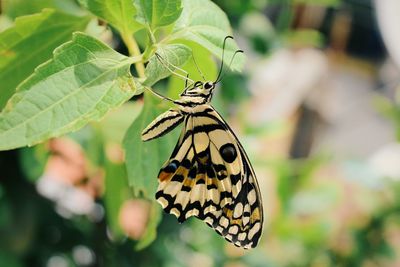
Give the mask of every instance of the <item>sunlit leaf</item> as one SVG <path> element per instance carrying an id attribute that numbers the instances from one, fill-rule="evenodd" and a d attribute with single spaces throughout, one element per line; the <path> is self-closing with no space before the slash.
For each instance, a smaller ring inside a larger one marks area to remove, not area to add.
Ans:
<path id="1" fill-rule="evenodd" d="M 1 0 L 2 13 L 14 19 L 20 16 L 30 15 L 36 13 L 40 13 L 43 9 L 48 8 L 56 9 L 65 13 L 76 15 L 79 14 L 83 14 L 83 12 L 74 0 L 35 0 L 31 1 L 23 0 Z"/>
<path id="2" fill-rule="evenodd" d="M 129 183 L 132 186 L 136 196 L 142 196 L 153 201 L 158 182 L 157 177 L 160 168 L 169 157 L 172 152 L 174 144 L 177 142 L 176 130 L 160 138 L 146 142 L 141 141 L 141 132 L 155 117 L 159 115 L 168 108 L 163 101 L 149 93 L 146 93 L 144 106 L 140 115 L 132 124 L 128 130 L 124 138 L 124 147 L 126 155 L 126 161 Z"/>
<path id="3" fill-rule="evenodd" d="M 232 35 L 232 31 L 226 14 L 215 4 L 211 1 L 207 0 L 183 0 L 183 10 L 181 15 L 175 24 L 172 35 L 166 38 L 167 41 L 183 39 L 195 42 L 206 48 L 215 55 L 222 59 L 222 46 L 224 38 L 229 35 Z M 225 52 L 225 56 L 224 60 L 228 62 L 232 59 L 234 52 L 239 48 L 233 40 L 229 40 L 226 45 Z M 244 63 L 244 56 L 240 54 L 236 56 L 236 57 L 231 66 L 232 70 L 241 70 Z"/>
<path id="4" fill-rule="evenodd" d="M 145 74 L 147 78 L 144 84 L 150 86 L 159 80 L 171 75 L 175 68 L 175 67 L 179 67 L 186 63 L 189 59 L 191 55 L 191 49 L 185 45 L 181 44 L 172 44 L 166 45 L 159 46 L 156 52 L 160 57 L 159 59 L 155 54 L 151 57 L 145 71 Z"/>
<path id="5" fill-rule="evenodd" d="M 133 0 L 135 6 L 137 11 L 135 18 L 138 22 L 144 25 L 148 25 L 152 30 L 160 26 L 165 26 L 170 24 L 177 20 L 180 15 L 182 11 L 181 4 L 181 0 Z"/>
<path id="6" fill-rule="evenodd" d="M 189 78 L 195 81 L 206 79 L 207 80 L 215 80 L 217 75 L 217 70 L 216 63 L 213 59 L 211 53 L 206 49 L 195 43 L 191 43 L 186 41 L 185 44 L 189 46 L 192 51 L 195 51 L 194 58 L 190 58 L 181 68 L 189 74 Z M 168 96 L 173 98 L 177 98 L 182 92 L 186 82 L 182 79 L 174 75 L 172 75 L 169 80 L 168 89 Z"/>
<path id="7" fill-rule="evenodd" d="M 121 32 L 123 33 L 130 34 L 138 30 L 142 27 L 139 23 L 134 20 L 134 17 L 136 13 L 136 10 L 131 0 L 112 0 L 114 1 L 106 0 L 79 0 L 79 2 L 91 12 L 95 15 L 109 23 Z"/>
<path id="8" fill-rule="evenodd" d="M 107 111 L 120 105 L 131 97 L 135 91 L 135 85 L 129 70 L 132 59 L 118 53 L 94 38 L 81 33 L 74 34 L 73 40 L 55 50 L 53 59 L 37 68 L 34 74 L 19 87 L 20 92 L 12 98 L 5 109 L 0 115 L 0 150 L 4 150 L 38 143 L 48 138 L 58 136 L 79 129 L 91 120 L 97 120 L 103 117 Z"/>
<path id="9" fill-rule="evenodd" d="M 89 21 L 88 17 L 78 17 L 61 13 L 57 11 L 49 9 L 45 9 L 41 13 L 17 18 L 14 26 L 0 33 L 0 79 L 1 83 L 0 88 L 0 111 L 7 101 L 15 91 L 18 84 L 29 76 L 37 66 L 50 58 L 53 50 L 58 46 L 71 39 L 71 34 L 75 31 L 83 30 Z"/>

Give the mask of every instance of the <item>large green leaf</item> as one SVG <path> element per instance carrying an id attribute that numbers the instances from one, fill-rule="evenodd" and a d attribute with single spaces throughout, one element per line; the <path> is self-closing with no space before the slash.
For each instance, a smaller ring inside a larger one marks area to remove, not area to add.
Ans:
<path id="1" fill-rule="evenodd" d="M 57 11 L 49 9 L 45 9 L 41 13 L 22 17 L 16 19 L 15 26 L 9 28 L 0 34 L 0 79 L 1 83 L 0 88 L 0 111 L 7 101 L 15 91 L 17 85 L 31 74 L 36 66 L 51 58 L 52 51 L 58 46 L 71 39 L 71 34 L 75 31 L 83 30 L 89 21 L 88 17 L 78 17 L 61 13 Z"/>
<path id="2" fill-rule="evenodd" d="M 96 39 L 82 33 L 76 33 L 71 41 L 63 45 L 55 50 L 53 59 L 37 68 L 32 76 L 19 86 L 19 91 L 9 102 L 6 108 L 0 115 L 0 150 L 4 150 L 38 143 L 48 138 L 58 136 L 79 129 L 91 120 L 98 120 L 110 109 L 118 106 L 130 98 L 135 93 L 135 85 L 129 70 L 134 58 L 129 58 L 120 54 Z"/>
<path id="3" fill-rule="evenodd" d="M 117 109 L 109 113 L 103 118 L 101 122 L 91 123 L 101 134 L 103 145 L 108 152 L 106 154 L 104 167 L 106 172 L 105 179 L 105 185 L 104 200 L 107 211 L 106 214 L 110 228 L 115 238 L 119 238 L 123 237 L 123 232 L 119 223 L 119 215 L 121 207 L 125 201 L 132 198 L 132 192 L 128 185 L 127 174 L 125 164 L 110 156 L 118 157 L 119 148 L 122 153 L 122 142 L 125 133 L 134 120 L 139 114 L 142 107 L 141 103 L 137 101 L 133 102 L 127 102 Z M 117 154 L 115 155 L 110 155 L 110 151 Z"/>
<path id="4" fill-rule="evenodd" d="M 226 14 L 215 4 L 209 0 L 183 0 L 183 10 L 181 15 L 175 24 L 172 35 L 166 38 L 165 41 L 169 42 L 182 39 L 192 41 L 199 44 L 207 49 L 215 55 L 222 59 L 222 46 L 224 38 L 228 35 L 232 35 L 232 31 Z M 233 40 L 228 40 L 225 49 L 225 56 L 224 60 L 229 63 L 234 52 L 239 48 Z M 234 70 L 239 70 L 243 67 L 244 61 L 244 55 L 238 54 L 230 67 Z"/>
<path id="5" fill-rule="evenodd" d="M 185 43 L 195 52 L 194 59 L 189 60 L 188 62 L 181 67 L 184 70 L 189 74 L 189 78 L 195 81 L 204 80 L 208 80 L 215 81 L 217 74 L 217 69 L 215 61 L 214 61 L 210 52 L 196 43 L 190 43 L 186 41 Z M 169 80 L 168 87 L 168 96 L 173 98 L 177 98 L 179 94 L 183 91 L 185 84 L 184 80 L 174 75 L 172 75 Z M 196 68 L 196 64 L 198 65 Z"/>
<path id="6" fill-rule="evenodd" d="M 135 6 L 137 11 L 135 18 L 138 22 L 144 25 L 148 25 L 152 30 L 160 26 L 165 26 L 171 24 L 178 19 L 182 11 L 181 0 L 133 0 Z"/>
<path id="7" fill-rule="evenodd" d="M 155 201 L 152 201 L 149 213 L 149 221 L 148 219 L 146 230 L 143 236 L 135 245 L 135 250 L 141 250 L 148 246 L 149 245 L 156 239 L 157 235 L 157 227 L 161 221 L 162 217 L 162 209 L 160 205 Z"/>
<path id="8" fill-rule="evenodd" d="M 342 1 L 343 0 L 294 0 L 294 3 L 297 4 L 302 4 L 317 5 L 331 7 L 335 7 L 339 5 Z"/>
<path id="9" fill-rule="evenodd" d="M 147 66 L 146 67 L 145 74 L 147 78 L 144 83 L 145 85 L 150 86 L 159 80 L 167 77 L 173 73 L 170 71 L 175 71 L 175 67 L 179 67 L 185 64 L 191 56 L 191 49 L 185 45 L 181 44 L 172 44 L 168 45 L 160 45 L 156 52 L 161 58 L 158 58 L 155 54 L 151 57 Z"/>
<path id="10" fill-rule="evenodd" d="M 136 10 L 131 0 L 79 0 L 79 2 L 91 12 L 95 15 L 109 23 L 118 30 L 122 33 L 131 34 L 137 31 L 142 27 L 139 23 L 134 20 L 134 15 L 136 14 Z"/>
<path id="11" fill-rule="evenodd" d="M 128 184 L 125 165 L 122 163 L 116 163 L 106 160 L 105 169 L 106 173 L 105 178 L 105 189 L 104 198 L 106 210 L 107 220 L 113 235 L 117 238 L 123 237 L 123 231 L 120 226 L 119 220 L 119 216 L 120 210 L 124 202 L 131 198 L 131 192 L 128 186 Z"/>
<path id="12" fill-rule="evenodd" d="M 132 186 L 136 197 L 142 196 L 153 201 L 158 182 L 157 177 L 160 168 L 169 157 L 177 140 L 176 130 L 160 138 L 146 142 L 141 141 L 141 132 L 155 117 L 159 115 L 167 109 L 167 105 L 158 98 L 149 93 L 145 93 L 145 101 L 144 106 L 140 115 L 133 123 L 128 130 L 124 138 L 124 147 L 126 154 L 126 161 L 129 183 Z"/>
<path id="13" fill-rule="evenodd" d="M 48 8 L 56 9 L 65 13 L 73 14 L 75 15 L 79 14 L 83 14 L 83 10 L 78 6 L 74 0 L 36 0 L 32 1 L 22 0 L 2 0 L 2 14 L 4 14 L 11 18 L 15 19 L 15 18 L 36 13 L 40 13 L 43 9 Z"/>

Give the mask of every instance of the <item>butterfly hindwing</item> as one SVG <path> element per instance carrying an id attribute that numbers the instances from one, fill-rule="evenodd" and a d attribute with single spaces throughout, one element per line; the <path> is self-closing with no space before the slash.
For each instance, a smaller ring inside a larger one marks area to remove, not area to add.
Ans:
<path id="1" fill-rule="evenodd" d="M 159 175 L 159 185 L 156 197 L 166 212 L 173 214 L 182 222 L 192 216 L 198 217 L 235 245 L 247 248 L 255 247 L 261 234 L 261 229 L 263 218 L 260 194 L 253 169 L 243 148 L 230 128 L 218 113 L 209 105 L 202 105 L 196 107 L 193 113 L 185 115 L 185 124 L 178 142 L 170 158 L 161 169 Z"/>

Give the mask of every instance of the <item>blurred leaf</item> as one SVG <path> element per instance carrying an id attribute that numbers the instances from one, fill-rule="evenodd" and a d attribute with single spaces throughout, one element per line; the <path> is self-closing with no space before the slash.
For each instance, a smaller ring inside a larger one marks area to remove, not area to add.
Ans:
<path id="1" fill-rule="evenodd" d="M 82 10 L 79 7 L 74 0 L 36 0 L 32 1 L 22 0 L 3 0 L 2 3 L 3 14 L 5 14 L 13 19 L 17 17 L 22 16 L 28 15 L 41 12 L 43 9 L 48 8 L 56 9 L 65 13 L 77 15 L 83 14 Z"/>
<path id="2" fill-rule="evenodd" d="M 375 94 L 373 98 L 373 104 L 374 106 L 382 115 L 391 120 L 394 125 L 396 129 L 396 137 L 399 142 L 400 140 L 400 106 L 396 103 L 389 100 L 388 98 L 378 94 Z"/>
<path id="3" fill-rule="evenodd" d="M 142 26 L 133 19 L 136 13 L 136 10 L 131 0 L 112 0 L 114 1 L 106 0 L 78 0 L 82 5 L 95 15 L 109 23 L 114 27 L 119 30 L 119 32 L 127 34 L 131 34 L 139 30 Z"/>
<path id="4" fill-rule="evenodd" d="M 0 33 L 13 26 L 14 25 L 12 20 L 8 17 L 4 15 L 1 15 L 0 13 Z"/>
<path id="5" fill-rule="evenodd" d="M 215 4 L 211 1 L 207 0 L 184 0 L 182 14 L 176 22 L 171 36 L 167 37 L 164 41 L 169 42 L 182 39 L 192 41 L 199 44 L 221 59 L 222 59 L 222 45 L 225 37 L 232 34 L 228 18 L 224 12 Z M 234 52 L 239 48 L 233 40 L 228 40 L 225 49 L 225 59 L 229 64 Z M 243 66 L 245 58 L 243 54 L 238 54 L 230 67 L 234 70 L 241 70 Z"/>
<path id="6" fill-rule="evenodd" d="M 284 33 L 291 29 L 291 27 L 294 17 L 294 10 L 295 8 L 293 4 L 292 5 L 292 0 L 273 0 L 277 2 L 278 2 L 279 8 L 277 11 L 278 15 L 277 19 L 275 24 L 276 24 L 275 28 L 277 32 L 282 33 Z"/>
<path id="7" fill-rule="evenodd" d="M 339 5 L 342 1 L 343 0 L 294 0 L 294 3 L 297 4 L 301 4 L 318 5 L 330 7 L 335 7 Z"/>
<path id="8" fill-rule="evenodd" d="M 321 48 L 324 44 L 324 37 L 319 31 L 306 29 L 302 29 L 300 30 L 290 31 L 286 34 L 283 37 L 284 40 L 292 46 L 310 47 Z"/>
<path id="9" fill-rule="evenodd" d="M 133 197 L 129 187 L 126 168 L 124 163 L 116 162 L 112 159 L 108 157 L 105 157 L 104 167 L 106 175 L 105 176 L 105 188 L 104 199 L 105 203 L 107 220 L 113 234 L 116 239 L 122 238 L 124 234 L 120 226 L 119 217 L 120 209 L 124 202 Z M 107 114 L 101 122 L 92 123 L 101 134 L 101 138 L 103 146 L 102 149 L 109 150 L 117 150 L 115 151 L 110 151 L 118 153 L 118 149 L 120 148 L 122 153 L 122 145 L 123 137 L 132 122 L 139 114 L 142 107 L 138 101 L 134 102 L 127 102 L 119 108 Z"/>
<path id="10" fill-rule="evenodd" d="M 174 144 L 177 142 L 176 130 L 160 138 L 146 142 L 141 141 L 141 132 L 154 118 L 164 112 L 168 107 L 158 98 L 149 93 L 145 93 L 144 97 L 145 101 L 142 111 L 138 118 L 134 121 L 128 130 L 124 138 L 124 147 L 126 154 L 126 162 L 128 175 L 129 185 L 133 187 L 134 193 L 136 197 L 144 196 L 146 198 L 153 201 L 155 195 L 158 182 L 157 177 L 160 168 L 169 157 L 172 152 Z"/>
<path id="11" fill-rule="evenodd" d="M 38 143 L 48 138 L 58 136 L 82 128 L 88 121 L 101 119 L 110 109 L 119 106 L 134 94 L 135 86 L 129 71 L 132 59 L 119 54 L 104 44 L 90 36 L 80 33 L 76 33 L 72 41 L 67 43 L 55 50 L 53 59 L 37 68 L 32 76 L 19 86 L 20 92 L 11 99 L 6 108 L 0 115 L 0 150 L 4 150 Z"/>
<path id="12" fill-rule="evenodd" d="M 0 55 L 2 59 L 0 62 L 0 78 L 1 82 L 0 89 L 0 111 L 7 101 L 15 91 L 18 84 L 29 76 L 38 65 L 51 58 L 51 54 L 54 49 L 71 38 L 71 34 L 75 31 L 83 30 L 89 21 L 88 17 L 78 17 L 61 13 L 57 11 L 49 9 L 45 9 L 41 13 L 18 18 L 13 27 L 9 28 L 0 34 Z"/>
<path id="13" fill-rule="evenodd" d="M 158 202 L 157 202 L 153 200 L 151 206 L 151 208 L 149 214 L 149 220 L 147 224 L 146 230 L 143 236 L 135 245 L 135 249 L 137 250 L 141 250 L 143 249 L 149 245 L 156 239 L 157 235 L 157 228 L 162 218 L 162 209 Z"/>
<path id="14" fill-rule="evenodd" d="M 147 78 L 144 83 L 145 85 L 150 86 L 157 82 L 157 81 L 166 77 L 172 74 L 171 71 L 175 70 L 175 67 L 179 67 L 186 63 L 191 56 L 191 52 L 190 48 L 185 45 L 181 44 L 170 44 L 168 45 L 160 45 L 157 50 L 156 53 L 160 55 L 162 62 L 155 54 L 150 58 L 149 62 L 146 67 L 145 74 Z"/>
<path id="15" fill-rule="evenodd" d="M 180 15 L 182 11 L 181 0 L 132 0 L 137 10 L 137 13 L 135 17 L 136 21 L 144 25 L 148 25 L 151 29 L 155 29 L 160 26 L 165 26 L 170 24 L 177 20 Z"/>
<path id="16" fill-rule="evenodd" d="M 104 153 L 103 148 L 104 144 L 101 134 L 89 124 L 75 132 L 69 133 L 64 137 L 66 137 L 71 139 L 80 146 L 85 155 L 86 160 L 90 163 L 89 166 L 98 167 L 104 165 Z"/>
<path id="17" fill-rule="evenodd" d="M 105 164 L 105 170 L 106 174 L 105 179 L 105 187 L 104 198 L 106 211 L 107 220 L 110 227 L 114 236 L 118 239 L 123 237 L 124 233 L 120 226 L 119 217 L 120 209 L 124 202 L 132 197 L 131 192 L 128 186 L 127 174 L 126 171 L 125 164 L 121 163 L 117 163 L 113 162 L 108 159 Z"/>
<path id="18" fill-rule="evenodd" d="M 48 148 L 44 145 L 39 145 L 29 148 L 24 148 L 19 151 L 20 157 L 21 167 L 29 181 L 34 182 L 43 174 L 47 161 L 49 154 Z"/>
<path id="19" fill-rule="evenodd" d="M 0 251 L 0 266 L 15 267 L 24 267 L 25 265 L 24 266 L 21 259 L 20 259 L 16 256 L 6 252 Z"/>
<path id="20" fill-rule="evenodd" d="M 115 110 L 110 111 L 100 122 L 93 122 L 92 124 L 101 131 L 103 138 L 106 143 L 113 143 L 122 144 L 124 136 L 126 132 L 132 123 L 139 115 L 144 104 L 140 101 L 136 101 L 134 102 L 130 101 L 123 104 L 122 106 Z"/>

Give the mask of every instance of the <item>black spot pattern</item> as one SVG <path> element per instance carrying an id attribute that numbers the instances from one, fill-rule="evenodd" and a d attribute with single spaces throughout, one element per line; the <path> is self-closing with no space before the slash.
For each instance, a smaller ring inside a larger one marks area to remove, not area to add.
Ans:
<path id="1" fill-rule="evenodd" d="M 236 159 L 237 155 L 236 149 L 235 148 L 233 144 L 229 143 L 227 143 L 220 147 L 220 153 L 225 162 L 232 163 Z"/>
<path id="2" fill-rule="evenodd" d="M 219 234 L 236 246 L 246 248 L 254 248 L 258 243 L 261 235 L 263 218 L 261 198 L 253 169 L 241 145 L 234 134 L 214 109 L 208 105 L 204 105 L 203 109 L 195 113 L 184 113 L 186 123 L 177 145 L 174 150 L 170 159 L 161 170 L 159 175 L 160 183 L 156 195 L 157 199 L 167 213 L 174 214 L 180 223 L 193 216 L 203 220 Z M 195 134 L 200 132 L 206 133 L 210 138 L 210 145 L 204 150 L 196 152 L 192 139 Z M 216 133 L 226 134 L 225 138 L 217 139 L 219 150 L 211 138 Z M 190 119 L 190 128 L 186 128 Z M 214 153 L 209 152 L 212 147 Z"/>

